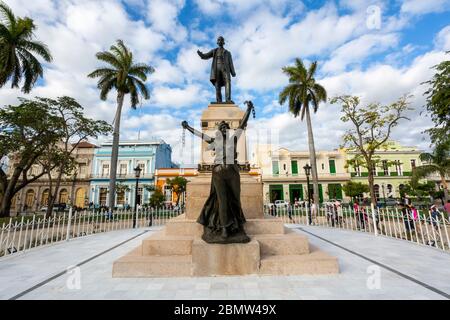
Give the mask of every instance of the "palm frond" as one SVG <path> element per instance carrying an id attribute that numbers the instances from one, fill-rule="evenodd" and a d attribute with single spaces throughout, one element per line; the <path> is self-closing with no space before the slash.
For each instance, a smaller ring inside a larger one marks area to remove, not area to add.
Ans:
<path id="1" fill-rule="evenodd" d="M 117 68 L 118 69 L 122 69 L 122 65 L 121 64 L 117 59 L 117 57 L 110 52 L 106 51 L 104 51 L 96 54 L 97 59 L 107 63 Z"/>
<path id="2" fill-rule="evenodd" d="M 318 64 L 316 60 L 315 62 L 311 63 L 311 64 L 308 69 L 308 74 L 307 79 L 309 80 L 314 79 L 314 76 L 317 69 L 317 64 Z"/>
<path id="3" fill-rule="evenodd" d="M 106 101 L 109 93 L 115 86 L 116 84 L 116 79 L 115 78 L 111 79 L 107 80 L 109 81 L 105 81 L 101 87 L 98 88 L 101 89 L 100 96 L 101 100 Z"/>
<path id="4" fill-rule="evenodd" d="M 419 159 L 423 162 L 432 162 L 434 161 L 434 157 L 433 154 L 429 153 L 423 153 L 419 155 Z"/>
<path id="5" fill-rule="evenodd" d="M 16 19 L 14 13 L 13 13 L 11 8 L 8 6 L 2 1 L 0 1 L 0 18 L 1 16 L 3 21 L 4 19 L 4 23 L 7 28 L 10 29 L 16 24 Z"/>
<path id="6" fill-rule="evenodd" d="M 148 90 L 145 84 L 141 81 L 139 79 L 133 78 L 133 80 L 132 80 L 135 86 L 136 87 L 137 87 L 142 96 L 147 100 L 150 98 L 150 95 Z"/>
<path id="7" fill-rule="evenodd" d="M 430 175 L 430 174 L 439 173 L 440 169 L 436 165 L 430 164 L 428 165 L 424 165 L 416 167 L 413 171 L 412 176 L 412 180 L 415 182 Z"/>
<path id="8" fill-rule="evenodd" d="M 98 69 L 97 69 L 88 75 L 88 77 L 92 78 L 101 77 L 112 75 L 115 75 L 117 72 L 117 70 L 109 68 L 100 68 Z"/>
<path id="9" fill-rule="evenodd" d="M 54 59 L 53 58 L 47 46 L 43 43 L 39 41 L 33 41 L 19 40 L 18 42 L 18 46 L 27 50 L 30 51 L 34 52 L 41 56 L 45 61 L 50 62 Z"/>

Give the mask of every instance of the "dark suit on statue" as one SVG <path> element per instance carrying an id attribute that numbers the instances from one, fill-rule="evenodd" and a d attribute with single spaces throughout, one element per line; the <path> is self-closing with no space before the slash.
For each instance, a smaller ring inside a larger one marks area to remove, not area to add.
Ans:
<path id="1" fill-rule="evenodd" d="M 205 54 L 199 53 L 200 57 L 205 60 L 213 58 L 212 66 L 211 67 L 210 80 L 216 89 L 216 98 L 217 102 L 222 102 L 221 87 L 225 87 L 226 101 L 229 102 L 231 101 L 231 76 L 235 77 L 236 75 L 233 62 L 231 53 L 227 50 L 219 47 Z M 221 63 L 221 57 L 223 57 L 223 63 Z M 222 52 L 219 50 L 223 50 Z"/>

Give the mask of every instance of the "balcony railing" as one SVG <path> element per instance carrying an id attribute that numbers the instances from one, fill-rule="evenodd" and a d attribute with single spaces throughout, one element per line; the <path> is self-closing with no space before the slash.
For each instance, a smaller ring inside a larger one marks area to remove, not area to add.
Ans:
<path id="1" fill-rule="evenodd" d="M 116 177 L 118 179 L 136 179 L 135 175 L 131 173 L 127 174 L 122 174 L 118 173 Z M 92 177 L 94 179 L 109 179 L 111 175 L 107 174 L 93 174 Z M 150 179 L 154 178 L 154 174 L 150 174 L 152 173 L 148 174 L 141 174 L 140 179 Z"/>

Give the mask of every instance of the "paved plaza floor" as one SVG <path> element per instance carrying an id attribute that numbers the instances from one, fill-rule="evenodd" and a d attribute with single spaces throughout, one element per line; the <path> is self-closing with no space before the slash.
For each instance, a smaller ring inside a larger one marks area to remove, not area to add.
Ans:
<path id="1" fill-rule="evenodd" d="M 156 229 L 148 229 L 116 231 L 82 238 L 49 246 L 34 249 L 22 254 L 0 258 L 0 299 L 184 299 L 218 299 L 223 300 L 234 299 L 269 300 L 290 299 L 381 299 L 385 300 L 402 299 L 450 299 L 450 254 L 435 249 L 413 244 L 403 241 L 356 232 L 325 228 L 290 225 L 295 231 L 309 235 L 311 244 L 339 258 L 341 273 L 337 275 L 323 276 L 240 276 L 230 277 L 115 279 L 111 278 L 113 261 L 137 246 Z M 79 265 L 79 269 L 67 271 L 69 267 Z"/>

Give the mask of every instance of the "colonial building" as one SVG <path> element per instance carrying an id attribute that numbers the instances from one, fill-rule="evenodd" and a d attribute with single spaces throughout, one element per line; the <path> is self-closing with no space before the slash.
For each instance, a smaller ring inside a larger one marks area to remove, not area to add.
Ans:
<path id="1" fill-rule="evenodd" d="M 378 164 L 374 172 L 374 176 L 375 184 L 374 188 L 376 199 L 395 198 L 399 198 L 401 188 L 410 181 L 413 169 L 421 164 L 419 157 L 422 152 L 417 147 L 402 146 L 397 142 L 393 141 L 389 141 L 384 148 L 376 151 L 375 155 Z M 353 181 L 367 183 L 368 174 L 367 169 L 356 166 L 349 166 L 349 170 Z M 359 153 L 356 151 L 346 150 L 348 160 L 352 159 Z"/>
<path id="2" fill-rule="evenodd" d="M 303 167 L 310 163 L 308 151 L 291 151 L 285 148 L 273 150 L 271 145 L 258 145 L 254 154 L 254 166 L 260 168 L 264 187 L 264 200 L 266 203 L 278 200 L 285 200 L 291 202 L 298 200 L 307 200 L 307 177 Z M 319 195 L 320 201 L 325 201 L 331 199 L 344 199 L 345 195 L 342 190 L 342 186 L 352 178 L 345 168 L 346 155 L 342 151 L 334 150 L 332 151 L 321 151 L 317 152 L 317 164 L 319 183 Z M 310 189 L 312 189 L 312 182 L 310 182 Z"/>
<path id="3" fill-rule="evenodd" d="M 76 206 L 80 208 L 85 208 L 88 204 L 88 199 L 90 180 L 90 175 L 94 152 L 97 147 L 89 142 L 85 141 L 80 143 L 74 151 L 73 155 L 77 164 L 77 168 L 73 175 L 69 176 L 63 176 L 60 187 L 56 194 L 56 199 L 55 204 L 68 204 Z M 48 203 L 49 195 L 49 180 L 46 174 L 43 177 L 25 187 L 13 198 L 11 210 L 11 214 L 34 212 L 44 210 Z M 30 175 L 41 173 L 43 169 L 37 164 L 32 167 Z M 54 172 L 52 177 L 56 178 L 57 172 Z M 11 163 L 10 170 L 12 169 L 14 163 Z"/>
<path id="4" fill-rule="evenodd" d="M 148 202 L 151 194 L 151 186 L 155 186 L 155 170 L 159 168 L 171 168 L 173 165 L 171 159 L 171 155 L 172 151 L 171 147 L 162 140 L 156 140 L 152 141 L 124 141 L 120 142 L 117 170 L 117 181 L 118 185 L 116 199 L 116 206 L 120 208 L 135 205 L 136 179 L 134 170 L 138 165 L 142 170 L 139 180 L 139 184 L 137 192 L 137 204 L 143 204 Z M 106 206 L 108 202 L 108 191 L 110 175 L 110 169 L 112 146 L 112 142 L 103 143 L 96 151 L 94 155 L 90 188 L 90 202 L 95 206 Z"/>
<path id="5" fill-rule="evenodd" d="M 190 177 L 198 176 L 198 172 L 197 168 L 161 168 L 156 170 L 155 175 L 156 187 L 160 188 L 164 194 L 166 199 L 166 203 L 176 204 L 177 200 L 177 195 L 173 192 L 172 192 L 171 188 L 167 183 L 167 179 L 172 179 L 179 176 L 183 177 L 189 180 Z M 183 194 L 181 200 L 180 198 L 180 203 L 185 203 L 185 194 Z"/>

